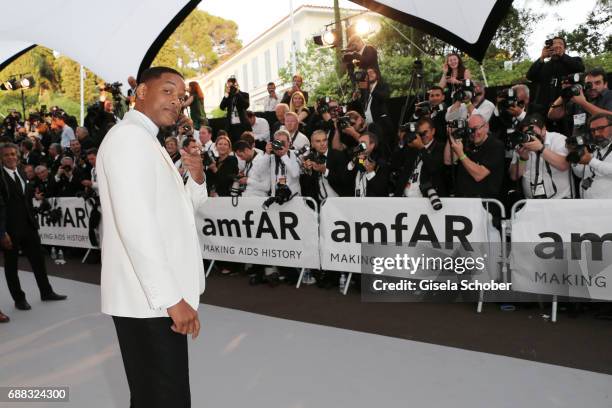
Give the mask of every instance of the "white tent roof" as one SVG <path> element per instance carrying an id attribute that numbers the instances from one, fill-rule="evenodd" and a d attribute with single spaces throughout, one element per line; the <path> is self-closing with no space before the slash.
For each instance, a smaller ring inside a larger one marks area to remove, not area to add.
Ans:
<path id="1" fill-rule="evenodd" d="M 103 8 L 95 7 L 91 1 L 75 0 L 19 0 L 19 8 L 28 11 L 28 20 L 33 24 L 25 24 L 23 19 L 3 19 L 0 29 L 0 69 L 7 65 L 5 60 L 33 44 L 41 45 L 57 51 L 75 60 L 110 82 L 118 81 L 125 84 L 129 75 L 135 76 L 150 66 L 156 54 L 167 39 L 177 27 L 198 4 L 201 0 L 105 0 Z"/>
<path id="2" fill-rule="evenodd" d="M 483 59 L 487 49 L 499 25 L 510 7 L 512 0 L 446 0 L 442 1 L 428 0 L 352 0 L 352 1 L 378 13 L 434 36 L 456 47 L 479 61 Z"/>

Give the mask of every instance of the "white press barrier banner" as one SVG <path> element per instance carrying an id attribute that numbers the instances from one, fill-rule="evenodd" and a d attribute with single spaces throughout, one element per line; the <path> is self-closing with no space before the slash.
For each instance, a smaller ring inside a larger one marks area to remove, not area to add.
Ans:
<path id="1" fill-rule="evenodd" d="M 207 200 L 201 208 L 196 217 L 196 222 L 204 259 L 305 268 L 319 268 L 318 243 L 318 228 L 317 213 L 305 204 L 304 198 L 296 197 L 289 202 L 279 206 L 275 203 L 270 205 L 268 211 L 261 208 L 266 198 L 240 197 L 234 207 L 231 197 L 220 197 Z"/>
<path id="2" fill-rule="evenodd" d="M 44 214 L 38 212 L 36 216 L 39 224 L 39 234 L 43 245 L 85 248 L 96 248 L 90 241 L 89 232 L 91 205 L 82 198 L 66 197 L 59 198 L 51 198 L 47 200 L 51 206 Z M 33 200 L 34 207 L 39 208 L 40 202 Z"/>
<path id="3" fill-rule="evenodd" d="M 511 253 L 512 289 L 524 292 L 604 300 L 612 300 L 612 211 L 612 200 L 527 200 L 525 206 L 518 212 L 512 223 L 512 246 Z"/>
<path id="4" fill-rule="evenodd" d="M 443 208 L 436 212 L 428 199 L 406 198 L 338 198 L 327 199 L 320 209 L 320 252 L 322 269 L 360 273 L 362 269 L 362 264 L 368 260 L 362 259 L 362 244 L 371 243 L 381 243 L 436 242 L 440 243 L 457 242 L 459 237 L 473 243 L 500 242 L 499 232 L 492 227 L 489 216 L 480 199 L 466 199 L 460 198 L 442 199 Z"/>

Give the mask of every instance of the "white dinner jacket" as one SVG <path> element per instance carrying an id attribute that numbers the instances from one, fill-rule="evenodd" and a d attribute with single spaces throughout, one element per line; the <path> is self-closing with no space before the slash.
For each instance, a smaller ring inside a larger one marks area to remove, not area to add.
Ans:
<path id="1" fill-rule="evenodd" d="M 196 310 L 199 304 L 199 296 L 204 290 L 204 272 L 194 213 L 207 197 L 206 184 L 199 185 L 189 178 L 185 186 L 180 175 L 166 151 L 157 140 L 158 128 L 147 116 L 135 109 L 125 113 L 124 119 L 111 129 L 105 137 L 100 147 L 97 160 L 97 172 L 103 224 L 101 290 L 102 312 L 108 315 L 140 318 L 167 317 L 167 308 L 179 302 L 182 298 Z"/>

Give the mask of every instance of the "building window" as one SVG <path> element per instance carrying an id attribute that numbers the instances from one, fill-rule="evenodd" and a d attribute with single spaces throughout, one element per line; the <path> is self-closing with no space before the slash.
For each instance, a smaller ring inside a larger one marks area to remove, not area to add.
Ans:
<path id="1" fill-rule="evenodd" d="M 276 45 L 277 57 L 277 69 L 279 70 L 286 65 L 285 57 L 284 44 L 282 41 L 278 41 Z"/>
<path id="2" fill-rule="evenodd" d="M 302 46 L 300 42 L 300 32 L 298 31 L 294 31 L 293 40 L 295 44 L 295 48 L 296 52 L 301 51 L 301 48 Z"/>
<path id="3" fill-rule="evenodd" d="M 252 68 L 252 82 L 253 88 L 259 87 L 260 83 L 258 61 L 258 57 L 254 57 L 251 62 Z"/>
<path id="4" fill-rule="evenodd" d="M 248 68 L 247 64 L 243 64 L 242 67 L 242 84 L 241 88 L 243 87 L 244 90 L 247 91 L 251 88 L 249 88 L 248 73 Z"/>
<path id="5" fill-rule="evenodd" d="M 264 56 L 265 72 L 265 76 L 264 80 L 266 83 L 270 81 L 271 81 L 272 77 L 271 68 L 271 62 L 270 49 L 266 50 Z"/>

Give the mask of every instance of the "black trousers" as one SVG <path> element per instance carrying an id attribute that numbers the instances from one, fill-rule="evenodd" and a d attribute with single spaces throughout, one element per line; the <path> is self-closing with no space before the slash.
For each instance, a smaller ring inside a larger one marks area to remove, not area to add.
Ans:
<path id="1" fill-rule="evenodd" d="M 43 296 L 51 293 L 52 289 L 47 275 L 43 249 L 41 245 L 40 238 L 37 231 L 33 229 L 29 231 L 25 231 L 20 235 L 11 236 L 13 245 L 13 249 L 9 251 L 4 250 L 4 265 L 7 284 L 12 297 L 15 302 L 25 300 L 26 296 L 21 288 L 18 273 L 18 251 L 21 249 L 31 265 L 40 292 Z"/>
<path id="2" fill-rule="evenodd" d="M 130 408 L 191 408 L 191 401 L 189 381 L 187 336 L 176 333 L 171 330 L 172 320 L 166 317 L 158 318 L 134 318 L 113 316 L 130 391 Z"/>

